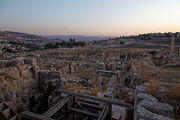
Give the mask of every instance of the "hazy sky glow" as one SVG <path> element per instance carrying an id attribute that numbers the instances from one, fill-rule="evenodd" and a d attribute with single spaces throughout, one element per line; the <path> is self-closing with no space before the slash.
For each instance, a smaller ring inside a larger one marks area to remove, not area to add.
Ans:
<path id="1" fill-rule="evenodd" d="M 91 35 L 108 35 L 112 36 L 127 35 L 152 32 L 166 32 L 170 31 L 173 32 L 180 31 L 180 0 L 0 0 L 0 30 L 3 31 L 7 30 L 11 31 L 15 31 L 24 32 L 42 35 L 58 35 L 62 34 L 68 35 L 72 34 Z"/>

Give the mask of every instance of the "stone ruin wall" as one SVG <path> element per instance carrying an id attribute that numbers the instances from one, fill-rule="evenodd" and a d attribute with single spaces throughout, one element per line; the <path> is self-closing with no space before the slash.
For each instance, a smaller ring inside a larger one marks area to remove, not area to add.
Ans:
<path id="1" fill-rule="evenodd" d="M 36 79 L 37 77 L 38 66 L 36 64 L 36 60 L 32 58 L 14 58 L 16 59 L 8 60 L 0 60 L 0 101 L 7 103 L 10 107 L 14 109 L 15 111 L 20 112 L 24 110 L 27 110 L 29 105 L 29 100 L 38 90 L 38 80 Z"/>

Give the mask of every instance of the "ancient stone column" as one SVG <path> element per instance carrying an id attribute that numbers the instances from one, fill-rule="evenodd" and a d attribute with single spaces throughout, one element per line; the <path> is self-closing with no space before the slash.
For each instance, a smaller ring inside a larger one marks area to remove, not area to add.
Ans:
<path id="1" fill-rule="evenodd" d="M 128 59 L 128 54 L 126 53 L 125 61 L 129 60 Z"/>
<path id="2" fill-rule="evenodd" d="M 101 92 L 101 83 L 102 79 L 101 74 L 100 72 L 97 72 L 97 84 L 98 92 Z"/>
<path id="3" fill-rule="evenodd" d="M 104 47 L 101 60 L 104 61 L 105 59 L 105 51 L 106 53 L 105 49 Z"/>
<path id="4" fill-rule="evenodd" d="M 114 61 L 112 65 L 112 70 L 115 71 L 116 69 L 116 63 Z"/>
<path id="5" fill-rule="evenodd" d="M 71 61 L 68 66 L 69 72 L 69 74 L 72 74 L 72 66 Z"/>
<path id="6" fill-rule="evenodd" d="M 117 76 L 119 75 L 114 75 L 113 89 L 113 95 L 114 97 L 118 96 L 118 86 L 120 81 L 120 77 Z"/>
<path id="7" fill-rule="evenodd" d="M 175 39 L 175 35 L 173 33 L 172 37 L 171 46 L 171 53 L 174 53 L 174 45 Z"/>
<path id="8" fill-rule="evenodd" d="M 131 69 L 131 81 L 130 86 L 133 86 L 133 83 L 136 78 L 136 68 L 134 64 L 132 62 Z"/>

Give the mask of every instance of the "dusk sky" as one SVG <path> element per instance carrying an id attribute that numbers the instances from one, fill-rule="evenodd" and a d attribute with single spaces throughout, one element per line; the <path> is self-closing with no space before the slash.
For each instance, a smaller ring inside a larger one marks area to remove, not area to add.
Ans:
<path id="1" fill-rule="evenodd" d="M 180 0 L 0 0 L 0 31 L 15 31 L 20 32 L 31 33 L 41 35 L 84 35 L 105 36 L 109 36 L 132 35 L 141 33 L 158 32 L 180 32 Z"/>

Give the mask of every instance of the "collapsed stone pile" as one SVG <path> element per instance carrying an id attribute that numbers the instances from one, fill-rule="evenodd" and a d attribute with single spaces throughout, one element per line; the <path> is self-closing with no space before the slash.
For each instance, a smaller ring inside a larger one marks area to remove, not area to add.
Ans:
<path id="1" fill-rule="evenodd" d="M 156 120 L 173 120 L 174 118 L 174 109 L 172 105 L 163 102 L 159 99 L 157 99 L 165 93 L 161 90 L 165 88 L 164 87 L 159 89 L 157 92 L 157 96 L 152 96 L 148 91 L 148 84 L 144 84 L 146 85 L 137 86 L 136 91 L 137 95 L 136 93 L 135 110 L 134 119 L 141 120 L 139 119 Z"/>

